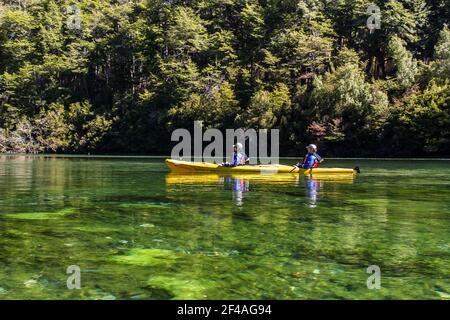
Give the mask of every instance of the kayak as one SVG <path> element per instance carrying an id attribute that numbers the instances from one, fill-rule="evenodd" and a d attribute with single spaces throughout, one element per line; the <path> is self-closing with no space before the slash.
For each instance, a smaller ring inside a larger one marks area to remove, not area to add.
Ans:
<path id="1" fill-rule="evenodd" d="M 243 173 L 248 174 L 280 174 L 289 173 L 296 174 L 298 173 L 306 175 L 333 175 L 337 174 L 339 175 L 344 174 L 353 175 L 358 173 L 359 169 L 329 168 L 299 169 L 292 166 L 280 165 L 248 165 L 233 167 L 225 167 L 217 164 L 201 162 L 192 162 L 169 159 L 165 159 L 165 163 L 173 173 L 211 173 L 234 174 L 239 174 Z"/>

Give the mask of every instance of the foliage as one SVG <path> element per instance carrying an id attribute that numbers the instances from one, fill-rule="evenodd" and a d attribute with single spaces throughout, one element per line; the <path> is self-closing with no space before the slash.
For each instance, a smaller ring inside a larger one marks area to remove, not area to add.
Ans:
<path id="1" fill-rule="evenodd" d="M 255 93 L 251 100 L 249 107 L 244 116 L 244 123 L 247 128 L 263 129 L 266 128 L 278 128 L 286 122 L 285 118 L 289 113 L 291 106 L 288 87 L 282 83 L 277 83 L 273 91 L 262 90 Z"/>
<path id="2" fill-rule="evenodd" d="M 404 90 L 405 89 L 410 88 L 412 84 L 414 84 L 417 73 L 417 61 L 413 57 L 411 53 L 405 48 L 404 41 L 399 38 L 399 37 L 395 36 L 391 38 L 389 43 L 388 48 L 392 57 L 393 63 L 395 70 L 395 77 L 399 88 Z"/>
<path id="3" fill-rule="evenodd" d="M 233 0 L 166 1 L 48 0 L 34 1 L 0 0 L 0 152 L 72 152 L 169 153 L 170 132 L 175 128 L 182 127 L 190 129 L 194 120 L 203 120 L 206 126 L 220 129 L 245 127 L 281 129 L 281 152 L 287 154 L 303 150 L 306 143 L 316 142 L 330 155 L 425 155 L 435 152 L 449 153 L 446 126 L 446 91 L 450 69 L 450 3 L 446 0 L 403 0 L 373 1 L 381 8 L 381 29 L 370 31 L 367 26 L 369 2 L 364 0 L 301 0 L 289 1 Z"/>
<path id="4" fill-rule="evenodd" d="M 450 82 L 440 85 L 432 82 L 425 90 L 404 98 L 400 103 L 386 129 L 386 133 L 390 138 L 390 145 L 399 153 L 403 155 L 412 155 L 415 153 L 446 154 L 450 151 Z M 402 143 L 402 141 L 410 141 L 407 146 Z"/>
<path id="5" fill-rule="evenodd" d="M 324 78 L 318 78 L 315 82 L 311 100 L 318 120 L 323 122 L 327 133 L 323 138 L 331 143 L 334 142 L 346 142 L 354 148 L 363 148 L 370 140 L 371 135 L 377 134 L 379 129 L 383 124 L 388 115 L 388 99 L 386 94 L 378 88 L 377 84 L 367 82 L 363 73 L 357 64 L 349 63 L 337 68 L 335 72 L 325 74 Z M 310 130 L 315 127 L 310 127 Z"/>
<path id="6" fill-rule="evenodd" d="M 440 37 L 435 49 L 435 60 L 432 65 L 433 75 L 438 78 L 443 79 L 450 79 L 450 31 L 446 25 L 441 32 Z"/>

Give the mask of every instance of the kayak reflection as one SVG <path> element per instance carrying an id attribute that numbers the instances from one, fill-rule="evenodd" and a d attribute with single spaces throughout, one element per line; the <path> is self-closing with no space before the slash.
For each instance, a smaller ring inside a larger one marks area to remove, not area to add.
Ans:
<path id="1" fill-rule="evenodd" d="M 269 174 L 265 175 L 259 174 L 242 174 L 230 175 L 208 174 L 183 174 L 169 173 L 166 177 L 166 186 L 173 186 L 188 185 L 195 186 L 200 185 L 223 186 L 224 189 L 232 191 L 233 202 L 238 206 L 243 206 L 246 194 L 251 191 L 251 186 L 261 184 L 268 185 L 272 184 L 297 186 L 305 189 L 309 208 L 316 208 L 322 190 L 328 190 L 332 192 L 339 184 L 353 184 L 354 180 L 354 176 L 344 175 L 335 175 L 328 177 L 321 175 L 316 176 L 312 175 L 305 177 L 298 174 Z"/>
<path id="2" fill-rule="evenodd" d="M 166 175 L 166 185 L 178 185 L 183 184 L 190 185 L 188 184 L 195 185 L 197 184 L 202 185 L 207 185 L 224 184 L 225 180 L 228 179 L 227 181 L 242 180 L 246 180 L 253 183 L 274 184 L 289 184 L 296 183 L 299 178 L 299 174 L 236 174 L 230 175 L 208 174 L 182 174 L 170 173 Z"/>
<path id="3" fill-rule="evenodd" d="M 232 191 L 232 196 L 234 203 L 238 206 L 242 206 L 244 203 L 245 196 L 250 190 L 250 184 L 282 184 L 297 185 L 299 178 L 299 174 L 237 174 L 229 175 L 207 174 L 183 174 L 169 173 L 166 177 L 166 186 L 189 185 L 193 186 L 198 185 L 220 185 L 224 187 L 224 189 Z"/>
<path id="4" fill-rule="evenodd" d="M 299 183 L 298 185 L 306 186 L 306 194 L 308 201 L 308 205 L 310 208 L 314 208 L 317 206 L 319 197 L 320 197 L 321 190 L 325 190 L 325 186 L 327 186 L 327 190 L 331 191 L 339 185 L 346 184 L 354 184 L 354 178 L 347 175 L 339 175 L 327 177 L 310 175 L 311 176 L 306 177 L 303 184 Z"/>

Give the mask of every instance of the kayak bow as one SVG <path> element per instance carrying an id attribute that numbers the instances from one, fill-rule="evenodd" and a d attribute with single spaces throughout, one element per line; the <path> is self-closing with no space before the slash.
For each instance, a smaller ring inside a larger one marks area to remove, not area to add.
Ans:
<path id="1" fill-rule="evenodd" d="M 249 165 L 233 167 L 224 167 L 217 164 L 201 162 L 192 162 L 167 159 L 166 158 L 165 163 L 173 173 L 211 173 L 234 174 L 244 173 L 265 174 L 296 173 L 300 173 L 306 175 L 323 175 L 346 174 L 354 175 L 354 174 L 358 173 L 356 169 L 330 168 L 301 169 L 297 168 L 293 171 L 291 166 L 279 165 Z"/>

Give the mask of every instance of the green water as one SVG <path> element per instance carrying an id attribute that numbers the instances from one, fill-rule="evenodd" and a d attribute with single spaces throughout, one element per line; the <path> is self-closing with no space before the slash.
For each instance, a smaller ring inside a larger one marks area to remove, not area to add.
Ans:
<path id="1" fill-rule="evenodd" d="M 75 158 L 0 156 L 0 299 L 420 299 L 449 299 L 450 292 L 450 161 L 400 161 L 364 160 L 328 161 L 327 166 L 351 167 L 356 164 L 362 168 L 362 174 L 354 179 L 326 179 L 314 180 L 292 176 L 274 177 L 180 177 L 169 175 L 161 159 L 103 158 Z M 81 290 L 68 290 L 66 268 L 77 264 L 81 269 Z M 381 268 L 381 290 L 369 290 L 366 283 L 369 275 L 366 270 L 372 264 Z"/>

